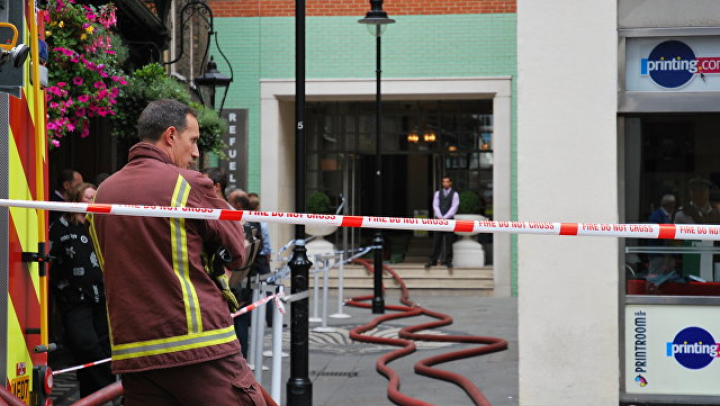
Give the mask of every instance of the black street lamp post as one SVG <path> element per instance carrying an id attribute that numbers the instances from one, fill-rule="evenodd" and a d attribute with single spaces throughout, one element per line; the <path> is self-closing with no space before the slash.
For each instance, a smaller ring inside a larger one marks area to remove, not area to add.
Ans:
<path id="1" fill-rule="evenodd" d="M 218 87 L 227 89 L 229 85 L 233 80 L 233 79 L 225 75 L 217 70 L 217 66 L 212 56 L 211 57 L 208 63 L 205 73 L 195 78 L 194 82 L 198 89 L 198 93 L 202 105 L 206 103 L 203 97 L 201 88 L 206 86 L 209 90 L 208 100 L 207 102 L 209 107 L 213 109 L 215 108 L 215 100 L 216 90 Z M 222 114 L 222 110 L 224 105 L 224 97 L 222 102 L 218 114 Z"/>
<path id="2" fill-rule="evenodd" d="M 308 298 L 291 302 L 290 355 L 290 376 L 286 385 L 288 406 L 312 406 L 312 383 L 309 378 L 309 313 Z M 305 93 L 305 0 L 296 0 L 295 21 L 295 93 L 295 133 L 296 137 L 295 194 L 295 206 L 296 212 L 305 212 Z M 304 238 L 305 234 L 305 227 L 298 224 L 295 228 L 295 244 L 292 258 L 288 264 L 291 270 L 291 293 L 295 295 L 308 291 L 309 269 L 313 264 L 307 258 Z"/>
<path id="3" fill-rule="evenodd" d="M 365 17 L 357 22 L 362 24 L 366 24 L 371 34 L 376 37 L 376 155 L 375 206 L 374 211 L 377 216 L 382 216 L 381 151 L 381 123 L 382 119 L 381 108 L 381 37 L 387 25 L 395 22 L 395 20 L 389 18 L 386 12 L 382 8 L 383 0 L 370 0 L 371 6 L 371 10 L 367 12 Z M 376 314 L 380 314 L 384 313 L 384 301 L 382 287 L 383 237 L 381 231 L 378 230 L 373 239 L 373 243 L 376 247 L 374 257 L 374 296 L 372 300 L 372 313 Z"/>

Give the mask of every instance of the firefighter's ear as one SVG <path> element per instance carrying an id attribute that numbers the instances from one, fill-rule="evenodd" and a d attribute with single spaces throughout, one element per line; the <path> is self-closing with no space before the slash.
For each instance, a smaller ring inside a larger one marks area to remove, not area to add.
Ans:
<path id="1" fill-rule="evenodd" d="M 175 127 L 171 126 L 166 129 L 162 135 L 162 136 L 167 144 L 172 145 L 174 142 L 174 136 L 176 132 L 176 131 Z"/>

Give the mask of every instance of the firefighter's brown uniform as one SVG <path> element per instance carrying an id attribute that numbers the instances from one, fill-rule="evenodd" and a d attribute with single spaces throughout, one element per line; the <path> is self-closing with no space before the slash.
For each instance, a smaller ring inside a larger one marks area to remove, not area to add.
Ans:
<path id="1" fill-rule="evenodd" d="M 239 222 L 97 215 L 91 219 L 91 232 L 104 273 L 111 333 L 112 366 L 115 373 L 123 373 L 127 406 L 143 404 L 194 404 L 201 397 L 207 405 L 264 405 L 249 368 L 239 354 L 240 350 L 227 304 L 213 281 L 203 269 L 201 258 L 204 249 L 224 246 L 234 258 L 229 268 L 239 267 L 244 259 L 243 232 Z M 193 208 L 227 208 L 226 204 L 215 196 L 212 181 L 199 172 L 179 168 L 173 165 L 169 156 L 152 144 L 139 143 L 130 150 L 129 162 L 124 168 L 103 182 L 96 195 L 95 202 L 147 206 L 165 206 L 187 211 Z M 207 367 L 223 371 L 224 380 L 207 376 Z M 185 394 L 178 396 L 173 393 L 181 385 Z M 188 390 L 200 393 L 193 399 L 187 394 Z M 247 401 L 238 404 L 238 396 Z M 165 394 L 172 399 L 160 400 Z"/>

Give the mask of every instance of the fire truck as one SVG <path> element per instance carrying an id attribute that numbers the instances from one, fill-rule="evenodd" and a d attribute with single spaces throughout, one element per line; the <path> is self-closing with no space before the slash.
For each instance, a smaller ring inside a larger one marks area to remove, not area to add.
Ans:
<path id="1" fill-rule="evenodd" d="M 48 295 L 46 271 L 46 244 L 48 232 L 47 212 L 41 210 L 2 208 L 0 212 L 0 287 L 7 293 L 0 295 L 0 378 L 6 383 L 5 390 L 0 389 L 0 404 L 19 404 L 18 400 L 27 405 L 51 405 L 52 373 L 48 366 L 48 353 L 53 347 L 48 338 Z M 45 133 L 45 97 L 42 84 L 48 78 L 40 56 L 47 55 L 40 37 L 44 31 L 42 15 L 38 15 L 34 1 L 22 0 L 5 0 L 0 8 L 0 196 L 12 199 L 47 200 L 48 157 Z"/>

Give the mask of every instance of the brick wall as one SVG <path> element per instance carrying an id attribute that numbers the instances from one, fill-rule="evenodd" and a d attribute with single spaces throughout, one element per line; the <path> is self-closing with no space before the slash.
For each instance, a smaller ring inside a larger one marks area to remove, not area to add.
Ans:
<path id="1" fill-rule="evenodd" d="M 403 15 L 470 14 L 516 13 L 516 0 L 385 0 L 383 8 L 391 17 Z M 294 16 L 295 0 L 211 0 L 210 5 L 215 17 L 285 17 Z M 306 0 L 306 13 L 307 17 L 320 16 L 361 16 L 371 8 L 368 0 Z"/>

